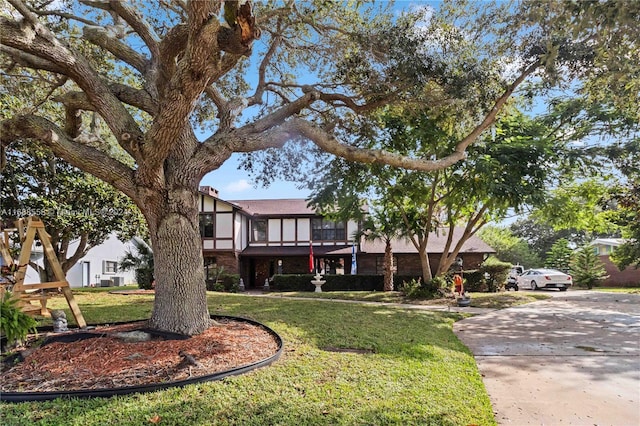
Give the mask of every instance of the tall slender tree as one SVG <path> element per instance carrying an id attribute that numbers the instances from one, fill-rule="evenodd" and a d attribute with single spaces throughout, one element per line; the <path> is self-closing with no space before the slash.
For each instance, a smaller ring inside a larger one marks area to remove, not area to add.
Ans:
<path id="1" fill-rule="evenodd" d="M 593 246 L 588 244 L 581 247 L 573 253 L 569 266 L 569 270 L 575 284 L 591 289 L 599 284 L 603 281 L 608 278 L 604 265 L 598 258 Z"/>

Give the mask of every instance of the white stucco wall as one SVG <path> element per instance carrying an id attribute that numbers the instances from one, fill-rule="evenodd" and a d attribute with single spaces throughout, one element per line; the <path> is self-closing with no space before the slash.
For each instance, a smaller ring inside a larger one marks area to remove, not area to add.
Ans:
<path id="1" fill-rule="evenodd" d="M 79 261 L 68 272 L 66 277 L 69 282 L 71 287 L 84 287 L 98 283 L 102 280 L 109 280 L 113 278 L 122 278 L 123 285 L 136 284 L 134 271 L 123 272 L 123 271 L 110 272 L 105 269 L 105 262 L 119 262 L 124 255 L 126 251 L 130 250 L 132 246 L 130 242 L 124 243 L 119 240 L 114 233 L 104 243 L 99 246 L 93 248 Z M 39 276 L 35 270 L 28 268 L 24 283 L 35 283 L 40 282 Z M 42 265 L 42 253 L 37 252 L 32 254 L 32 259 Z M 77 242 L 70 243 L 69 253 L 73 253 L 77 247 Z"/>

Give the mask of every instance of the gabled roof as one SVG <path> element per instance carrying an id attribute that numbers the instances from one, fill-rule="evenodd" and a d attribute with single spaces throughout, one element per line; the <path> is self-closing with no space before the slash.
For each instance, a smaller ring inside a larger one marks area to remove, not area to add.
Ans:
<path id="1" fill-rule="evenodd" d="M 594 239 L 591 243 L 593 245 L 606 245 L 610 246 L 617 247 L 625 243 L 625 239 L 621 238 L 596 238 L 598 239 Z"/>
<path id="2" fill-rule="evenodd" d="M 307 201 L 303 199 L 265 199 L 263 200 L 233 200 L 228 202 L 237 206 L 252 215 L 261 216 L 316 216 L 315 211 L 307 206 Z"/>
<path id="3" fill-rule="evenodd" d="M 478 237 L 474 235 L 467 240 L 461 248 L 460 253 L 495 253 L 495 250 Z M 442 229 L 437 233 L 433 232 L 429 235 L 429 239 L 426 252 L 429 253 L 443 253 L 447 239 L 447 234 L 448 230 Z M 393 254 L 416 254 L 418 251 L 410 240 L 406 239 L 395 239 L 391 242 Z M 363 239 L 360 248 L 362 252 L 371 253 L 384 253 L 385 249 L 385 244 L 383 240 L 367 241 Z M 455 227 L 453 234 L 452 249 L 460 239 L 463 233 L 463 228 Z"/>

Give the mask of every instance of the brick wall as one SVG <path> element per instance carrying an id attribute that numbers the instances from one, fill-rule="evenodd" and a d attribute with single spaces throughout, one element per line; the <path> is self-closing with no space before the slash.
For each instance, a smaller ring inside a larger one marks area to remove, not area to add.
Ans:
<path id="1" fill-rule="evenodd" d="M 628 267 L 623 271 L 619 271 L 616 265 L 610 260 L 608 255 L 598 256 L 604 265 L 609 277 L 602 285 L 603 286 L 616 287 L 623 286 L 640 286 L 640 269 L 636 269 L 632 266 Z"/>
<path id="2" fill-rule="evenodd" d="M 234 274 L 239 273 L 239 259 L 235 253 L 225 252 L 213 252 L 209 253 L 204 253 L 205 258 L 211 257 L 215 258 L 217 264 L 219 268 L 223 267 L 225 273 Z"/>
<path id="3" fill-rule="evenodd" d="M 394 256 L 397 260 L 397 275 L 422 275 L 422 269 L 420 259 L 417 254 L 395 254 Z M 383 254 L 360 254 L 357 259 L 358 265 L 358 274 L 376 274 L 376 260 L 378 257 L 382 258 Z M 482 264 L 484 257 L 484 253 L 466 253 L 462 256 L 464 261 L 464 269 L 476 269 Z M 441 255 L 439 254 L 430 254 L 429 258 L 432 274 L 435 274 Z"/>

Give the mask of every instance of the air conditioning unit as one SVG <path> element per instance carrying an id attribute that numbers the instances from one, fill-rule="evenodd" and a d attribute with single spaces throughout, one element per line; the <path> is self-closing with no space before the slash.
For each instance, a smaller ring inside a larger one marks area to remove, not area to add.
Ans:
<path id="1" fill-rule="evenodd" d="M 113 281 L 113 285 L 116 286 L 123 286 L 124 284 L 124 277 L 117 276 L 110 279 Z"/>
<path id="2" fill-rule="evenodd" d="M 110 279 L 108 280 L 102 279 L 100 282 L 100 287 L 109 287 L 113 285 L 111 280 Z"/>

